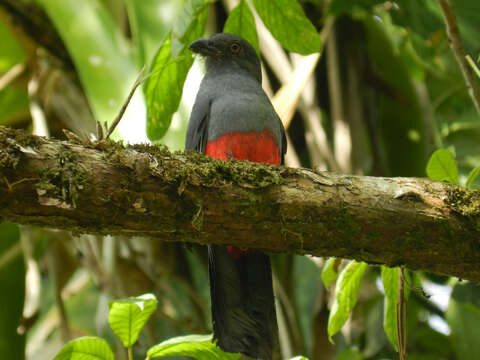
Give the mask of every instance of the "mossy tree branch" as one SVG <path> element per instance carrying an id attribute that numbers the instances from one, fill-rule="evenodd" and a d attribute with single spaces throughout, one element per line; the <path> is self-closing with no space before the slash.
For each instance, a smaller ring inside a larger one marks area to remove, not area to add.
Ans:
<path id="1" fill-rule="evenodd" d="M 195 153 L 171 153 L 164 149 L 142 145 L 124 147 L 114 142 L 88 143 L 59 141 L 36 137 L 17 131 L 0 127 L 0 216 L 1 220 L 88 233 L 155 237 L 160 241 L 185 241 L 203 244 L 212 243 L 264 249 L 268 251 L 351 258 L 376 264 L 399 265 L 480 281 L 480 192 L 418 178 L 383 178 L 343 175 L 236 161 L 223 162 Z"/>

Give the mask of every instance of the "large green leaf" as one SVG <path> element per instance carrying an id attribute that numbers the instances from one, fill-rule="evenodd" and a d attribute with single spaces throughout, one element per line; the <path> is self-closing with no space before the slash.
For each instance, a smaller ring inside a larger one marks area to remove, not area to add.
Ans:
<path id="1" fill-rule="evenodd" d="M 259 49 L 258 34 L 257 34 L 255 22 L 253 14 L 248 4 L 245 0 L 241 0 L 239 4 L 233 9 L 228 18 L 226 22 L 223 30 L 225 33 L 229 33 L 240 36 L 245 39 L 256 49 L 257 53 L 260 53 Z"/>
<path id="2" fill-rule="evenodd" d="M 206 18 L 208 7 L 211 1 L 209 0 L 187 0 L 172 29 L 172 49 L 171 53 L 173 58 L 175 58 L 181 54 L 189 45 L 193 41 L 203 34 L 205 27 Z"/>
<path id="3" fill-rule="evenodd" d="M 150 62 L 158 48 L 161 39 L 164 39 L 176 19 L 182 7 L 184 0 L 179 0 L 161 1 L 155 0 L 126 0 L 125 3 L 128 14 L 129 22 L 135 44 L 137 45 L 139 58 L 137 62 L 141 65 Z"/>
<path id="4" fill-rule="evenodd" d="M 458 169 L 456 164 L 455 159 L 451 151 L 447 149 L 439 149 L 434 152 L 431 157 L 428 163 L 426 168 L 426 172 L 429 178 L 433 180 L 442 181 L 446 181 L 452 184 L 458 184 Z"/>
<path id="5" fill-rule="evenodd" d="M 15 65 L 25 60 L 25 53 L 20 45 L 11 34 L 8 29 L 0 19 L 0 39 L 2 39 L 2 44 L 0 47 L 0 72 L 4 72 L 8 70 Z"/>
<path id="6" fill-rule="evenodd" d="M 181 99 L 183 85 L 189 70 L 193 62 L 193 57 L 186 46 L 203 34 L 205 27 L 207 17 L 208 1 L 202 0 L 202 6 L 200 9 L 198 0 L 190 0 L 185 7 L 195 9 L 189 18 L 190 27 L 185 25 L 185 20 L 182 20 L 182 24 L 177 31 L 175 36 L 173 32 L 170 32 L 160 47 L 150 67 L 150 75 L 144 89 L 146 95 L 147 105 L 147 135 L 152 141 L 161 139 L 164 135 L 170 126 L 172 117 L 174 113 L 177 109 Z M 190 4 L 196 3 L 196 7 Z"/>
<path id="7" fill-rule="evenodd" d="M 108 321 L 113 331 L 120 339 L 125 347 L 131 347 L 137 340 L 140 332 L 143 328 L 150 317 L 156 309 L 157 305 L 157 300 L 153 294 L 145 294 L 137 297 L 131 297 L 124 299 L 113 301 L 109 303 L 109 312 Z"/>
<path id="8" fill-rule="evenodd" d="M 25 358 L 25 334 L 20 335 L 17 331 L 22 317 L 25 293 L 25 266 L 21 251 L 15 252 L 15 247 L 20 247 L 20 232 L 17 224 L 4 223 L 0 223 L 0 291 L 2 295 L 0 295 L 0 359 L 11 359 L 20 360 Z"/>
<path id="9" fill-rule="evenodd" d="M 337 281 L 335 291 L 335 299 L 331 309 L 328 321 L 328 335 L 330 339 L 335 334 L 340 330 L 347 320 L 349 315 L 356 303 L 359 289 L 364 275 L 367 268 L 367 264 L 362 262 L 351 261 L 342 271 Z"/>
<path id="10" fill-rule="evenodd" d="M 104 121 L 113 121 L 125 99 L 136 77 L 137 71 L 133 60 L 129 54 L 129 49 L 122 34 L 109 14 L 99 1 L 93 0 L 84 0 L 80 1 L 74 0 L 37 0 L 45 9 L 63 40 L 74 62 L 84 88 L 90 105 L 97 120 Z"/>
<path id="11" fill-rule="evenodd" d="M 253 0 L 255 8 L 264 23 L 272 34 L 287 50 L 305 55 L 321 51 L 322 43 L 319 34 L 311 22 L 305 15 L 301 6 L 296 0 Z"/>
<path id="12" fill-rule="evenodd" d="M 236 360 L 240 358 L 241 354 L 225 352 L 214 344 L 212 335 L 187 335 L 189 336 L 184 336 L 172 338 L 152 347 L 148 350 L 147 355 L 150 358 L 158 358 L 174 356 L 188 356 L 198 360 Z"/>
<path id="13" fill-rule="evenodd" d="M 480 323 L 480 290 L 477 284 L 471 283 L 457 283 L 454 287 L 446 314 L 446 319 L 451 331 L 451 340 L 459 360 L 480 359 L 480 328 L 478 324 Z"/>
<path id="14" fill-rule="evenodd" d="M 114 360 L 114 355 L 107 342 L 103 339 L 95 337 L 81 337 L 68 342 L 56 356 L 53 360 Z"/>
<path id="15" fill-rule="evenodd" d="M 385 293 L 384 302 L 384 315 L 383 326 L 389 340 L 397 352 L 398 350 L 397 321 L 396 311 L 396 307 L 399 300 L 399 268 L 390 268 L 382 265 L 381 270 L 382 281 Z"/>
<path id="16" fill-rule="evenodd" d="M 28 98 L 26 90 L 11 86 L 10 86 L 0 90 L 0 125 L 13 125 L 16 120 L 20 120 L 29 115 L 28 102 Z M 15 65 L 25 61 L 25 53 L 20 45 L 11 34 L 8 29 L 0 19 L 0 38 L 2 43 L 0 47 L 0 72 L 7 72 Z"/>
<path id="17" fill-rule="evenodd" d="M 26 91 L 10 86 L 0 91 L 0 125 L 4 125 L 6 126 L 13 125 L 17 119 L 22 119 L 27 116 L 29 116 L 28 103 L 28 95 Z"/>

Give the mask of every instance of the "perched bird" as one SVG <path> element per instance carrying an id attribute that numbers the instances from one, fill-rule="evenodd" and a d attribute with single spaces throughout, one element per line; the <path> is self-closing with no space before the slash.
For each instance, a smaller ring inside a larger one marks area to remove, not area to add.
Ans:
<path id="1" fill-rule="evenodd" d="M 190 50 L 203 56 L 206 60 L 206 73 L 203 79 L 194 104 L 189 122 L 185 147 L 227 161 L 231 158 L 273 164 L 283 164 L 286 147 L 285 129 L 261 85 L 261 68 L 259 59 L 253 47 L 243 38 L 231 34 L 221 33 L 206 39 L 195 40 L 190 46 Z M 273 350 L 277 347 L 278 332 L 272 284 L 272 276 L 269 256 L 253 249 L 242 249 L 235 247 L 211 245 L 208 247 L 210 287 L 214 337 L 222 349 L 229 352 L 239 352 L 257 359 L 272 359 Z"/>

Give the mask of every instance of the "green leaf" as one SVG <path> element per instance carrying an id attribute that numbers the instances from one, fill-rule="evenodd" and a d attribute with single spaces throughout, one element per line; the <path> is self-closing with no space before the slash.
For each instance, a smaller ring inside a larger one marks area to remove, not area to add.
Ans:
<path id="1" fill-rule="evenodd" d="M 5 72 L 15 65 L 21 62 L 25 61 L 25 52 L 21 46 L 12 35 L 6 26 L 4 25 L 3 21 L 0 21 L 0 39 L 2 39 L 2 46 L 0 46 L 0 72 Z"/>
<path id="2" fill-rule="evenodd" d="M 340 330 L 347 320 L 349 315 L 356 303 L 361 282 L 367 268 L 367 264 L 362 262 L 351 261 L 341 272 L 336 284 L 336 297 L 331 309 L 328 321 L 328 335 L 331 342 L 332 340 L 332 336 Z"/>
<path id="3" fill-rule="evenodd" d="M 146 294 L 136 297 L 131 297 L 124 299 L 113 301 L 109 303 L 109 314 L 108 321 L 113 331 L 120 339 L 125 347 L 131 347 L 137 340 L 140 332 L 152 314 L 156 310 L 157 304 L 157 300 L 153 294 Z"/>
<path id="4" fill-rule="evenodd" d="M 53 360 L 114 360 L 114 355 L 108 344 L 104 339 L 96 337 L 81 337 L 68 342 L 56 356 Z"/>
<path id="5" fill-rule="evenodd" d="M 206 15 L 210 1 L 208 0 L 187 0 L 187 1 L 177 19 L 172 30 L 172 38 L 171 53 L 173 58 L 175 58 L 181 54 L 189 45 L 193 41 L 202 35 L 205 27 Z"/>
<path id="6" fill-rule="evenodd" d="M 255 8 L 264 23 L 273 35 L 287 50 L 305 55 L 321 51 L 322 43 L 319 34 L 311 22 L 305 15 L 301 6 L 297 1 L 287 0 L 253 0 Z"/>
<path id="7" fill-rule="evenodd" d="M 470 188 L 471 185 L 480 174 L 480 167 L 476 167 L 470 172 L 468 177 L 466 181 L 466 187 Z"/>
<path id="8" fill-rule="evenodd" d="M 258 36 L 255 23 L 253 14 L 248 4 L 245 0 L 241 0 L 239 4 L 233 9 L 228 18 L 225 24 L 223 32 L 232 34 L 237 35 L 245 39 L 254 47 L 258 54 L 260 54 Z"/>
<path id="9" fill-rule="evenodd" d="M 306 357 L 302 356 L 295 356 L 295 357 L 288 359 L 291 360 L 310 360 Z"/>
<path id="10" fill-rule="evenodd" d="M 133 41 L 137 46 L 139 58 L 138 63 L 143 66 L 143 64 L 147 63 L 151 60 L 158 49 L 160 39 L 164 39 L 170 29 L 177 18 L 179 13 L 183 6 L 182 1 L 134 0 L 125 0 L 125 8 L 126 8 Z M 161 19 L 159 18 L 158 14 L 162 14 Z"/>
<path id="11" fill-rule="evenodd" d="M 29 115 L 28 100 L 28 95 L 26 90 L 17 88 L 13 86 L 10 86 L 0 91 L 0 125 L 9 126 L 14 125 L 16 121 L 22 120 Z"/>
<path id="12" fill-rule="evenodd" d="M 456 164 L 455 159 L 451 151 L 447 149 L 439 149 L 434 152 L 431 157 L 427 165 L 426 171 L 429 178 L 433 180 L 440 181 L 446 181 L 452 184 L 458 184 L 458 169 Z"/>
<path id="13" fill-rule="evenodd" d="M 170 32 L 160 47 L 150 67 L 150 76 L 147 81 L 144 88 L 147 104 L 147 135 L 152 141 L 161 139 L 163 137 L 170 126 L 172 117 L 174 113 L 177 109 L 181 99 L 183 85 L 189 70 L 193 62 L 193 56 L 185 46 L 192 42 L 203 34 L 205 27 L 208 7 L 204 3 L 202 11 L 193 13 L 196 17 L 189 19 L 193 27 L 189 27 L 182 33 L 176 34 L 182 38 L 175 38 L 172 32 Z M 177 43 L 175 53 L 181 48 L 178 56 L 174 55 L 173 43 Z"/>
<path id="14" fill-rule="evenodd" d="M 446 319 L 451 331 L 450 337 L 454 348 L 457 354 L 459 360 L 480 359 L 480 343 L 478 340 L 480 337 L 480 328 L 478 325 L 480 322 L 480 311 L 479 307 L 480 303 L 480 290 L 476 284 L 472 283 L 457 283 L 454 287 L 446 314 Z"/>
<path id="15" fill-rule="evenodd" d="M 328 288 L 338 276 L 338 268 L 341 261 L 341 259 L 337 258 L 329 258 L 325 263 L 322 270 L 321 277 L 322 280 L 324 284 L 325 288 Z"/>
<path id="16" fill-rule="evenodd" d="M 100 1 L 94 0 L 84 0 L 80 1 L 74 0 L 37 0 L 43 6 L 63 40 L 72 58 L 87 96 L 90 105 L 96 119 L 102 121 L 112 122 L 118 113 L 137 75 L 137 70 L 133 60 L 128 52 L 128 47 L 126 40 L 113 19 Z"/>
<path id="17" fill-rule="evenodd" d="M 397 323 L 396 310 L 396 306 L 399 300 L 399 268 L 390 268 L 382 265 L 381 270 L 381 275 L 385 293 L 384 302 L 384 313 L 383 326 L 389 340 L 395 349 L 397 352 L 398 350 Z"/>
<path id="18" fill-rule="evenodd" d="M 217 359 L 222 360 L 236 360 L 240 358 L 241 354 L 225 352 L 215 345 L 213 341 L 213 335 L 189 335 L 172 338 L 152 347 L 148 350 L 147 355 L 150 358 L 157 358 L 175 356 L 189 356 L 199 360 L 213 360 Z"/>
<path id="19" fill-rule="evenodd" d="M 0 295 L 0 359 L 25 359 L 25 334 L 20 335 L 17 331 L 19 325 L 22 317 L 25 294 L 25 267 L 20 244 L 20 233 L 18 225 L 10 223 L 0 223 L 0 287 L 2 295 Z"/>

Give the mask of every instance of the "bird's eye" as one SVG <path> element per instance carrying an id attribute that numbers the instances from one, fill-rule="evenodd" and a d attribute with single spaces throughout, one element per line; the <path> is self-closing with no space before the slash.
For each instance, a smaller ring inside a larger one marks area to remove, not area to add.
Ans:
<path id="1" fill-rule="evenodd" d="M 238 53 L 240 51 L 241 47 L 238 43 L 233 43 L 230 48 L 232 49 L 230 50 L 234 53 Z"/>

